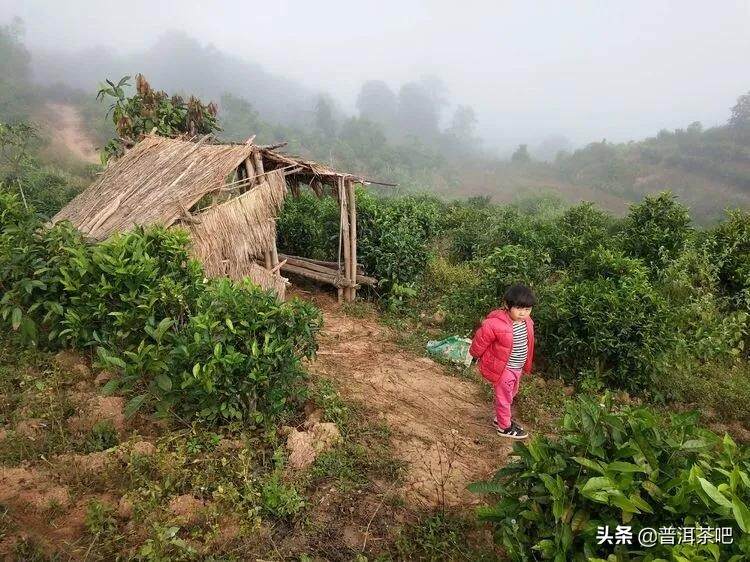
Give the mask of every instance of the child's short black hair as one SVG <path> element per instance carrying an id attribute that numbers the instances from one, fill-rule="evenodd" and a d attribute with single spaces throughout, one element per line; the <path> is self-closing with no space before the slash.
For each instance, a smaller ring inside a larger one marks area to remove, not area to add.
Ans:
<path id="1" fill-rule="evenodd" d="M 508 288 L 504 294 L 503 300 L 508 307 L 529 308 L 533 307 L 537 302 L 534 294 L 530 288 L 521 284 L 515 284 Z"/>

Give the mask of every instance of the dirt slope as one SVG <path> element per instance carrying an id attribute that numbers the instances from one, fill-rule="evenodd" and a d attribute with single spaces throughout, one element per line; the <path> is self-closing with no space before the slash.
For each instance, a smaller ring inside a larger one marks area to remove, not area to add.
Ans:
<path id="1" fill-rule="evenodd" d="M 312 373 L 334 380 L 343 396 L 361 401 L 372 414 L 385 420 L 392 430 L 396 455 L 409 463 L 404 492 L 410 500 L 425 505 L 469 506 L 478 503 L 478 498 L 466 490 L 467 483 L 490 476 L 504 464 L 511 449 L 510 443 L 498 437 L 491 426 L 492 410 L 491 401 L 477 382 L 451 376 L 438 362 L 407 352 L 396 344 L 390 330 L 371 318 L 354 318 L 343 313 L 332 298 L 318 296 L 313 299 L 324 313 L 324 328 L 320 338 L 320 349 L 317 360 L 310 365 Z"/>
<path id="2" fill-rule="evenodd" d="M 68 153 L 78 160 L 88 163 L 99 163 L 100 159 L 93 142 L 87 134 L 82 120 L 76 108 L 69 104 L 48 102 L 45 106 L 40 118 L 50 137 L 50 149 L 54 152 L 60 154 Z"/>

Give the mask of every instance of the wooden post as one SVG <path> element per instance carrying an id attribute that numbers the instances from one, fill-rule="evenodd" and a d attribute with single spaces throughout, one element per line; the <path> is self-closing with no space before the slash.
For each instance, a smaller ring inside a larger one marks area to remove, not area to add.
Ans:
<path id="1" fill-rule="evenodd" d="M 255 170 L 256 175 L 258 176 L 255 183 L 256 185 L 262 181 L 263 181 L 264 168 L 261 154 L 260 150 L 255 150 L 253 153 L 253 162 Z"/>
<path id="2" fill-rule="evenodd" d="M 350 280 L 352 284 L 350 291 L 351 301 L 356 300 L 357 268 L 357 234 L 356 211 L 356 205 L 354 184 L 352 180 L 346 179 L 346 188 L 348 204 L 350 233 L 350 243 L 351 247 L 350 254 Z"/>
<path id="3" fill-rule="evenodd" d="M 341 242 L 343 246 L 345 273 L 345 280 L 351 281 L 351 247 L 350 238 L 349 215 L 346 191 L 344 184 L 343 178 L 337 177 L 337 184 L 340 203 L 340 235 L 342 238 Z M 344 300 L 349 303 L 352 299 L 351 287 L 348 286 L 344 288 Z"/>
<path id="4" fill-rule="evenodd" d="M 281 275 L 280 268 L 276 268 L 279 264 L 279 259 L 276 241 L 275 237 L 273 243 L 271 250 L 271 263 L 273 268 L 276 269 L 276 274 L 279 278 Z M 274 232 L 276 232 L 275 225 L 274 226 Z"/>
<path id="5" fill-rule="evenodd" d="M 249 178 L 249 185 L 239 191 L 243 192 L 247 191 L 255 185 L 255 179 L 254 181 L 255 172 L 253 164 L 250 157 L 245 160 L 244 164 L 246 176 L 246 178 Z"/>

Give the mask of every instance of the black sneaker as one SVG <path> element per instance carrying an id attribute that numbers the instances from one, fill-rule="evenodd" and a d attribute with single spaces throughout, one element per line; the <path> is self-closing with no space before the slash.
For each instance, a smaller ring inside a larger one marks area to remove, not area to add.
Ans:
<path id="1" fill-rule="evenodd" d="M 496 415 L 493 419 L 492 423 L 493 425 L 496 429 L 500 429 L 498 423 L 497 417 Z M 511 419 L 511 426 L 516 426 L 520 427 L 514 419 Z"/>
<path id="2" fill-rule="evenodd" d="M 528 437 L 528 433 L 519 425 L 512 422 L 510 427 L 505 429 L 497 428 L 497 433 L 501 436 L 516 440 L 524 439 Z"/>

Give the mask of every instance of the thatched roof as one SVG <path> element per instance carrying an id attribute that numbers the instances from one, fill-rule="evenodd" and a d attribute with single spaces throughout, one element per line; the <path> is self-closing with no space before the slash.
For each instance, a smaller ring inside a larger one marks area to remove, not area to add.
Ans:
<path id="1" fill-rule="evenodd" d="M 170 226 L 206 194 L 219 190 L 237 167 L 257 148 L 252 145 L 221 145 L 166 138 L 149 134 L 121 158 L 108 166 L 98 180 L 74 199 L 53 218 L 53 223 L 68 219 L 80 230 L 94 239 L 101 240 L 116 232 L 127 230 L 136 225 L 148 226 L 155 224 Z"/>
<path id="2" fill-rule="evenodd" d="M 260 184 L 249 191 L 225 202 L 206 209 L 196 216 L 197 221 L 186 223 L 193 245 L 193 251 L 203 264 L 207 275 L 212 276 L 226 275 L 235 278 L 241 277 L 240 273 L 246 270 L 256 257 L 275 245 L 276 237 L 275 219 L 282 206 L 286 190 L 286 185 L 283 174 L 277 170 L 264 175 Z"/>

